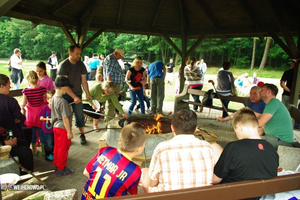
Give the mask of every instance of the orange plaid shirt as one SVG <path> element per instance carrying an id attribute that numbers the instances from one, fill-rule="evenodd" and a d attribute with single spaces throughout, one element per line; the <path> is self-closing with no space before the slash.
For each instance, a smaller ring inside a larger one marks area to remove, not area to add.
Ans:
<path id="1" fill-rule="evenodd" d="M 213 150 L 211 146 L 208 142 L 200 140 L 192 135 L 181 135 L 176 136 L 170 140 L 158 144 L 154 151 L 149 169 L 149 175 L 152 180 L 156 180 L 157 173 L 159 178 L 159 184 L 155 187 L 150 187 L 149 192 L 165 191 L 212 185 L 212 180 L 214 167 L 213 154 Z"/>

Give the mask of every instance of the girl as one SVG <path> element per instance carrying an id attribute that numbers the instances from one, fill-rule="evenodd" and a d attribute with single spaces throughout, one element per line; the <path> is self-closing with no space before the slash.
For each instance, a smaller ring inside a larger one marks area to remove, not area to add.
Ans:
<path id="1" fill-rule="evenodd" d="M 41 128 L 42 127 L 42 123 L 40 120 L 38 115 L 40 111 L 44 104 L 44 96 L 46 92 L 46 88 L 41 86 L 37 86 L 38 78 L 37 73 L 31 69 L 26 76 L 27 81 L 29 85 L 29 86 L 22 91 L 23 95 L 22 113 L 24 114 L 25 113 L 26 118 L 25 123 L 24 123 L 27 127 L 32 129 L 32 145 L 33 155 L 35 156 L 37 155 L 36 142 L 37 137 L 36 132 L 38 131 L 39 136 L 42 143 L 42 156 L 44 156 L 44 141 L 43 132 Z M 26 113 L 24 108 L 26 105 Z"/>
<path id="2" fill-rule="evenodd" d="M 46 88 L 47 91 L 51 90 L 55 90 L 55 88 L 54 84 L 52 80 L 47 74 L 46 64 L 43 62 L 39 62 L 36 66 L 36 72 L 38 76 L 39 79 L 38 80 L 37 84 L 38 86 L 42 86 Z M 46 100 L 45 102 L 47 102 Z"/>
<path id="3" fill-rule="evenodd" d="M 131 114 L 136 103 L 136 99 L 137 97 L 141 107 L 141 114 L 145 114 L 144 98 L 143 87 L 146 83 L 146 77 L 144 72 L 145 70 L 142 66 L 143 61 L 141 57 L 139 56 L 134 59 L 132 66 L 127 72 L 126 77 L 126 83 L 128 83 L 131 100 L 131 104 L 129 107 L 128 111 L 128 115 L 130 115 Z"/>
<path id="4" fill-rule="evenodd" d="M 43 106 L 40 112 L 39 111 L 40 120 L 43 122 L 42 127 L 44 139 L 44 144 L 45 144 L 44 148 L 45 152 L 45 160 L 48 161 L 53 161 L 53 140 L 54 142 L 53 133 L 53 129 L 51 121 L 51 113 L 52 97 L 54 96 L 55 92 L 55 90 L 49 90 L 46 94 L 48 105 Z"/>

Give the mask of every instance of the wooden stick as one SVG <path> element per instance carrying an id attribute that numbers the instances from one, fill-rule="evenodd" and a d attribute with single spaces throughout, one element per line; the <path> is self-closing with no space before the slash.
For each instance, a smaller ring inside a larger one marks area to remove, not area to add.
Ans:
<path id="1" fill-rule="evenodd" d="M 54 172 L 56 170 L 50 170 L 48 171 L 42 172 L 37 172 L 39 171 L 36 172 L 31 173 L 34 174 L 36 176 L 41 176 L 41 175 Z M 30 174 L 26 174 L 28 175 L 24 175 L 20 176 L 19 182 L 20 181 L 26 180 L 33 177 L 32 176 L 31 174 Z"/>

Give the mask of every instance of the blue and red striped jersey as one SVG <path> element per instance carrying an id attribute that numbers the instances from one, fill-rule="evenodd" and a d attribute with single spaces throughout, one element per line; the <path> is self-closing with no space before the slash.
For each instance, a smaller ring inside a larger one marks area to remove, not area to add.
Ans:
<path id="1" fill-rule="evenodd" d="M 131 194 L 137 194 L 137 187 L 140 179 L 141 173 L 140 167 L 130 160 L 130 159 L 124 152 L 119 152 L 116 148 L 110 147 L 105 147 L 100 149 L 87 165 L 86 168 L 89 174 L 89 178 L 85 185 L 83 189 L 82 196 L 82 200 L 96 199 L 101 198 L 117 196 L 123 196 L 127 194 L 128 191 Z"/>

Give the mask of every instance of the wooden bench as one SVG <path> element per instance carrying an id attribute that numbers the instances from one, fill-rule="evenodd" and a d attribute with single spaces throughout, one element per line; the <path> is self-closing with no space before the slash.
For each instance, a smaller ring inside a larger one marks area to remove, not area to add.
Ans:
<path id="1" fill-rule="evenodd" d="M 180 94 L 175 96 L 174 103 L 174 111 L 175 111 L 181 108 L 188 108 L 189 106 L 189 104 L 201 106 L 211 109 L 220 110 L 220 111 L 224 111 L 224 109 L 223 107 L 215 106 L 211 106 L 203 105 L 202 103 L 198 103 L 193 101 L 190 101 L 189 98 L 190 94 L 202 96 L 202 98 L 207 91 L 198 90 L 189 88 L 189 85 L 185 85 L 184 89 L 183 90 Z M 228 100 L 233 102 L 242 103 L 245 107 L 249 104 L 250 100 L 250 98 L 249 97 L 229 96 L 221 96 L 220 94 L 221 99 L 224 100 Z M 228 112 L 235 112 L 238 110 L 234 109 L 231 109 L 227 108 Z M 219 99 L 218 95 L 215 95 L 214 97 L 215 99 Z"/>

